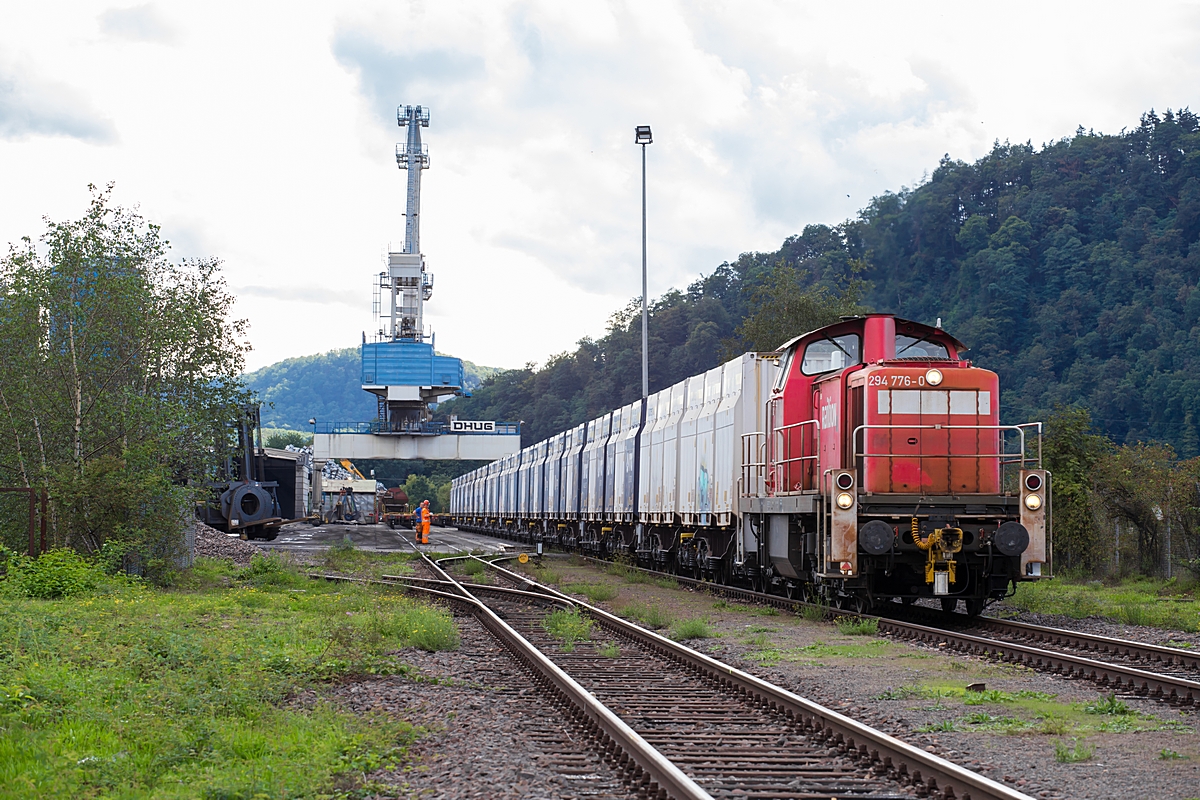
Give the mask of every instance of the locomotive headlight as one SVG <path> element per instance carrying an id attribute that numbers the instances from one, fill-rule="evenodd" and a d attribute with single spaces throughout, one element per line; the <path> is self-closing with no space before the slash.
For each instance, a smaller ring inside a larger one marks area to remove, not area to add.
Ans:
<path id="1" fill-rule="evenodd" d="M 1031 511 L 1038 511 L 1042 506 L 1042 498 L 1036 494 L 1030 494 L 1025 497 L 1024 501 L 1025 507 Z"/>
<path id="2" fill-rule="evenodd" d="M 854 498 L 849 492 L 842 492 L 837 495 L 835 502 L 840 509 L 846 510 L 852 507 L 854 503 Z"/>
<path id="3" fill-rule="evenodd" d="M 943 375 L 941 371 L 937 369 L 929 369 L 925 375 L 926 382 L 932 386 L 937 386 L 941 384 L 943 380 Z"/>

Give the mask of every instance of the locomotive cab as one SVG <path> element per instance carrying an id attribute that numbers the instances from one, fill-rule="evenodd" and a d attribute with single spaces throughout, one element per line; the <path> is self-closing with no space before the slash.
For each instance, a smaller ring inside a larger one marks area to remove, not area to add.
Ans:
<path id="1" fill-rule="evenodd" d="M 759 558 L 769 582 L 782 583 L 789 594 L 803 590 L 835 603 L 861 608 L 896 597 L 908 604 L 921 597 L 937 597 L 948 611 L 964 599 L 968 612 L 979 613 L 989 599 L 1002 597 L 1015 582 L 1049 577 L 1049 477 L 1040 464 L 1040 423 L 1000 425 L 998 376 L 960 357 L 966 347 L 940 328 L 879 314 L 842 321 L 785 343 L 767 414 L 764 494 L 778 498 L 786 512 L 749 521 L 752 529 L 764 532 Z"/>

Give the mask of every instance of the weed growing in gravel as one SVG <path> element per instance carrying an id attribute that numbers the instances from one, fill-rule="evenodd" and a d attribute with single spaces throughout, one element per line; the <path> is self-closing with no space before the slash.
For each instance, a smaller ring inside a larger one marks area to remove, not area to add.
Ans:
<path id="1" fill-rule="evenodd" d="M 779 628 L 775 627 L 762 625 L 751 625 L 747 627 L 748 632 L 753 633 L 766 633 L 777 632 Z"/>
<path id="2" fill-rule="evenodd" d="M 836 621 L 836 626 L 839 632 L 845 635 L 856 635 L 873 636 L 878 634 L 878 620 L 874 619 L 861 619 L 850 617 L 839 617 Z"/>
<path id="3" fill-rule="evenodd" d="M 759 616 L 779 616 L 779 610 L 771 606 L 762 606 L 754 609 L 752 613 Z"/>
<path id="4" fill-rule="evenodd" d="M 671 638 L 680 641 L 686 640 L 712 638 L 717 635 L 705 619 L 689 619 L 679 621 L 672 625 L 671 632 Z"/>
<path id="5" fill-rule="evenodd" d="M 620 578 L 628 583 L 635 584 L 643 584 L 648 583 L 652 580 L 649 575 L 642 571 L 614 561 L 605 568 L 606 573 Z"/>
<path id="6" fill-rule="evenodd" d="M 563 586 L 562 590 L 569 594 L 581 594 L 586 596 L 591 603 L 595 603 L 614 599 L 618 594 L 618 589 L 610 584 L 584 583 L 574 583 Z"/>
<path id="7" fill-rule="evenodd" d="M 1159 759 L 1162 760 L 1187 760 L 1188 757 L 1173 750 L 1163 748 L 1165 749 L 1160 750 Z"/>
<path id="8" fill-rule="evenodd" d="M 679 587 L 678 581 L 673 577 L 655 577 L 652 581 L 653 585 L 659 588 L 668 589 L 678 589 Z"/>
<path id="9" fill-rule="evenodd" d="M 916 728 L 917 732 L 951 732 L 958 729 L 954 720 L 944 720 L 937 723 L 932 723 Z"/>
<path id="10" fill-rule="evenodd" d="M 673 621 L 669 613 L 660 607 L 640 602 L 631 602 L 618 611 L 621 616 L 634 620 L 650 628 L 657 629 L 668 627 Z"/>
<path id="11" fill-rule="evenodd" d="M 1094 756 L 1095 748 L 1077 740 L 1072 740 L 1073 744 L 1069 746 L 1061 741 L 1055 741 L 1054 746 L 1056 763 L 1077 763 L 1090 760 Z"/>
<path id="12" fill-rule="evenodd" d="M 1132 713 L 1127 704 L 1122 701 L 1116 700 L 1115 693 L 1108 696 L 1084 705 L 1084 709 L 1088 714 L 1105 715 L 1128 715 Z"/>
<path id="13" fill-rule="evenodd" d="M 487 572 L 487 566 L 481 560 L 470 558 L 459 562 L 459 568 L 463 574 L 471 576 L 476 576 Z"/>
<path id="14" fill-rule="evenodd" d="M 804 605 L 801 610 L 801 615 L 803 619 L 813 622 L 822 622 L 827 619 L 829 612 L 828 606 L 821 604 Z"/>
<path id="15" fill-rule="evenodd" d="M 607 658 L 618 658 L 620 655 L 620 647 L 614 642 L 608 642 L 598 648 L 597 651 L 600 656 Z"/>
<path id="16" fill-rule="evenodd" d="M 460 642 L 459 632 L 451 614 L 441 609 L 428 606 L 415 606 L 397 613 L 396 623 L 399 629 L 398 633 L 404 637 L 410 645 L 429 652 L 445 651 L 458 649 Z"/>
<path id="17" fill-rule="evenodd" d="M 1040 721 L 1036 727 L 1037 732 L 1044 734 L 1061 736 L 1067 734 L 1071 729 L 1070 723 L 1065 719 L 1061 717 L 1049 715 L 1040 716 Z"/>
<path id="18" fill-rule="evenodd" d="M 1166 646 L 1185 649 L 1193 649 L 1196 645 L 1191 642 L 1186 642 L 1180 641 L 1170 640 L 1166 642 Z"/>
<path id="19" fill-rule="evenodd" d="M 1011 703 L 1016 699 L 1013 694 L 999 690 L 986 690 L 981 692 L 969 691 L 965 692 L 963 701 L 965 705 L 972 706 L 988 704 Z"/>
<path id="20" fill-rule="evenodd" d="M 556 609 L 543 619 L 542 625 L 549 635 L 561 642 L 560 646 L 563 652 L 572 652 L 576 642 L 590 640 L 593 621 L 574 610 Z"/>
<path id="21" fill-rule="evenodd" d="M 533 579 L 539 583 L 546 585 L 557 585 L 561 583 L 562 579 L 561 574 L 547 567 L 535 567 L 532 571 Z"/>

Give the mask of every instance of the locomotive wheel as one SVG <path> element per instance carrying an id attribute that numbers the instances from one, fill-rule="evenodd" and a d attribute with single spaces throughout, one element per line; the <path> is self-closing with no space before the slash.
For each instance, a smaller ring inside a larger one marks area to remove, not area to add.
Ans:
<path id="1" fill-rule="evenodd" d="M 943 612 L 948 613 L 952 613 L 956 610 L 958 602 L 957 598 L 951 597 L 942 597 L 940 601 Z"/>
<path id="2" fill-rule="evenodd" d="M 977 617 L 983 612 L 986 602 L 982 597 L 978 599 L 970 599 L 966 600 L 966 610 L 969 617 Z"/>
<path id="3" fill-rule="evenodd" d="M 907 596 L 901 598 L 902 605 L 907 606 L 911 606 L 916 602 L 916 598 L 912 596 Z"/>

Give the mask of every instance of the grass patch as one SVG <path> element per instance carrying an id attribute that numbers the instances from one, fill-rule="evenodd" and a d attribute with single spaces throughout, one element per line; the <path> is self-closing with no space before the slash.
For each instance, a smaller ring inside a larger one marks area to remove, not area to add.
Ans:
<path id="1" fill-rule="evenodd" d="M 755 608 L 751 613 L 760 616 L 779 616 L 780 612 L 775 607 L 769 606 L 761 606 Z"/>
<path id="2" fill-rule="evenodd" d="M 593 621 L 574 610 L 556 609 L 543 619 L 542 626 L 550 636 L 560 641 L 560 647 L 563 652 L 572 652 L 576 642 L 590 640 Z"/>
<path id="3" fill-rule="evenodd" d="M 673 620 L 670 613 L 658 606 L 640 602 L 631 602 L 618 611 L 620 616 L 636 621 L 647 627 L 654 629 L 661 629 L 670 626 Z"/>
<path id="4" fill-rule="evenodd" d="M 319 702 L 310 707 L 292 707 L 286 700 L 327 680 L 367 674 L 402 674 L 411 669 L 396 656 L 407 645 L 436 650 L 457 647 L 458 633 L 448 613 L 372 587 L 307 580 L 279 557 L 260 557 L 243 570 L 223 561 L 201 559 L 169 590 L 154 589 L 133 581 L 105 581 L 69 600 L 33 599 L 0 592 L 0 787 L 0 795 L 15 797 L 312 797 L 371 793 L 363 775 L 378 769 L 398 768 L 415 733 L 407 724 L 374 716 L 349 713 Z M 395 569 L 395 559 L 380 558 L 372 568 Z"/>
<path id="5" fill-rule="evenodd" d="M 1110 586 L 1097 582 L 1084 583 L 1058 578 L 1053 581 L 1019 584 L 1015 595 L 1006 602 L 1024 610 L 1040 613 L 1065 615 L 1073 617 L 1097 616 L 1128 624 L 1191 632 L 1200 631 L 1200 605 L 1195 596 L 1195 583 L 1182 582 L 1177 578 L 1166 581 L 1146 578 L 1131 578 Z"/>
<path id="6" fill-rule="evenodd" d="M 705 619 L 689 619 L 675 622 L 671 627 L 671 638 L 679 641 L 712 638 L 718 636 Z"/>
<path id="7" fill-rule="evenodd" d="M 645 584 L 651 582 L 651 577 L 643 571 L 628 566 L 619 562 L 612 562 L 606 567 L 605 572 L 610 575 L 620 578 L 628 583 L 635 584 Z"/>
<path id="8" fill-rule="evenodd" d="M 851 617 L 839 617 L 836 621 L 836 626 L 839 632 L 845 635 L 854 635 L 873 636 L 878 634 L 878 620 L 874 619 L 862 619 Z"/>
<path id="9" fill-rule="evenodd" d="M 321 565 L 323 569 L 345 575 L 366 578 L 380 578 L 383 574 L 410 575 L 415 572 L 411 563 L 415 556 L 411 553 L 400 552 L 388 553 L 360 550 L 347 540 L 337 543 L 325 551 Z M 432 558 L 437 558 L 437 554 L 430 554 Z"/>
<path id="10" fill-rule="evenodd" d="M 586 596 L 591 603 L 595 603 L 614 599 L 618 594 L 618 589 L 610 584 L 584 583 L 574 583 L 563 586 L 562 590 L 569 594 L 580 594 Z"/>
<path id="11" fill-rule="evenodd" d="M 651 582 L 655 586 L 659 588 L 672 590 L 680 588 L 677 579 L 673 577 L 654 577 Z"/>
<path id="12" fill-rule="evenodd" d="M 601 656 L 607 658 L 616 658 L 620 657 L 620 647 L 614 642 L 609 642 L 602 645 L 597 649 L 597 653 Z"/>
<path id="13" fill-rule="evenodd" d="M 772 648 L 746 654 L 747 657 L 769 667 L 781 661 L 811 664 L 818 664 L 830 659 L 847 659 L 880 658 L 895 655 L 903 646 L 881 639 L 857 643 L 831 644 L 820 641 L 797 648 L 783 650 Z"/>
<path id="14" fill-rule="evenodd" d="M 1164 748 L 1165 749 L 1160 750 L 1159 759 L 1162 760 L 1187 760 L 1188 757 L 1173 750 Z"/>
<path id="15" fill-rule="evenodd" d="M 983 710 L 964 713 L 958 720 L 960 725 L 983 727 L 1003 733 L 1037 733 L 1060 736 L 1094 733 L 1130 733 L 1165 730 L 1191 730 L 1182 720 L 1164 719 L 1134 711 L 1113 696 L 1102 697 L 1087 703 L 1066 703 L 1056 700 L 1058 695 L 1033 691 L 1006 692 L 1001 690 L 970 692 L 955 686 L 931 685 L 911 685 L 888 689 L 873 699 L 880 700 L 936 699 L 936 704 L 926 710 L 949 710 L 956 700 L 960 701 L 964 712 L 971 706 L 1006 705 L 1004 716 Z"/>
<path id="16" fill-rule="evenodd" d="M 1095 753 L 1095 748 L 1077 740 L 1073 740 L 1071 746 L 1059 740 L 1054 743 L 1055 759 L 1057 763 L 1077 763 L 1091 760 Z"/>
<path id="17" fill-rule="evenodd" d="M 532 576 L 535 581 L 544 585 L 558 586 L 562 581 L 562 577 L 560 573 L 548 567 L 537 567 L 536 566 L 527 570 Z"/>

